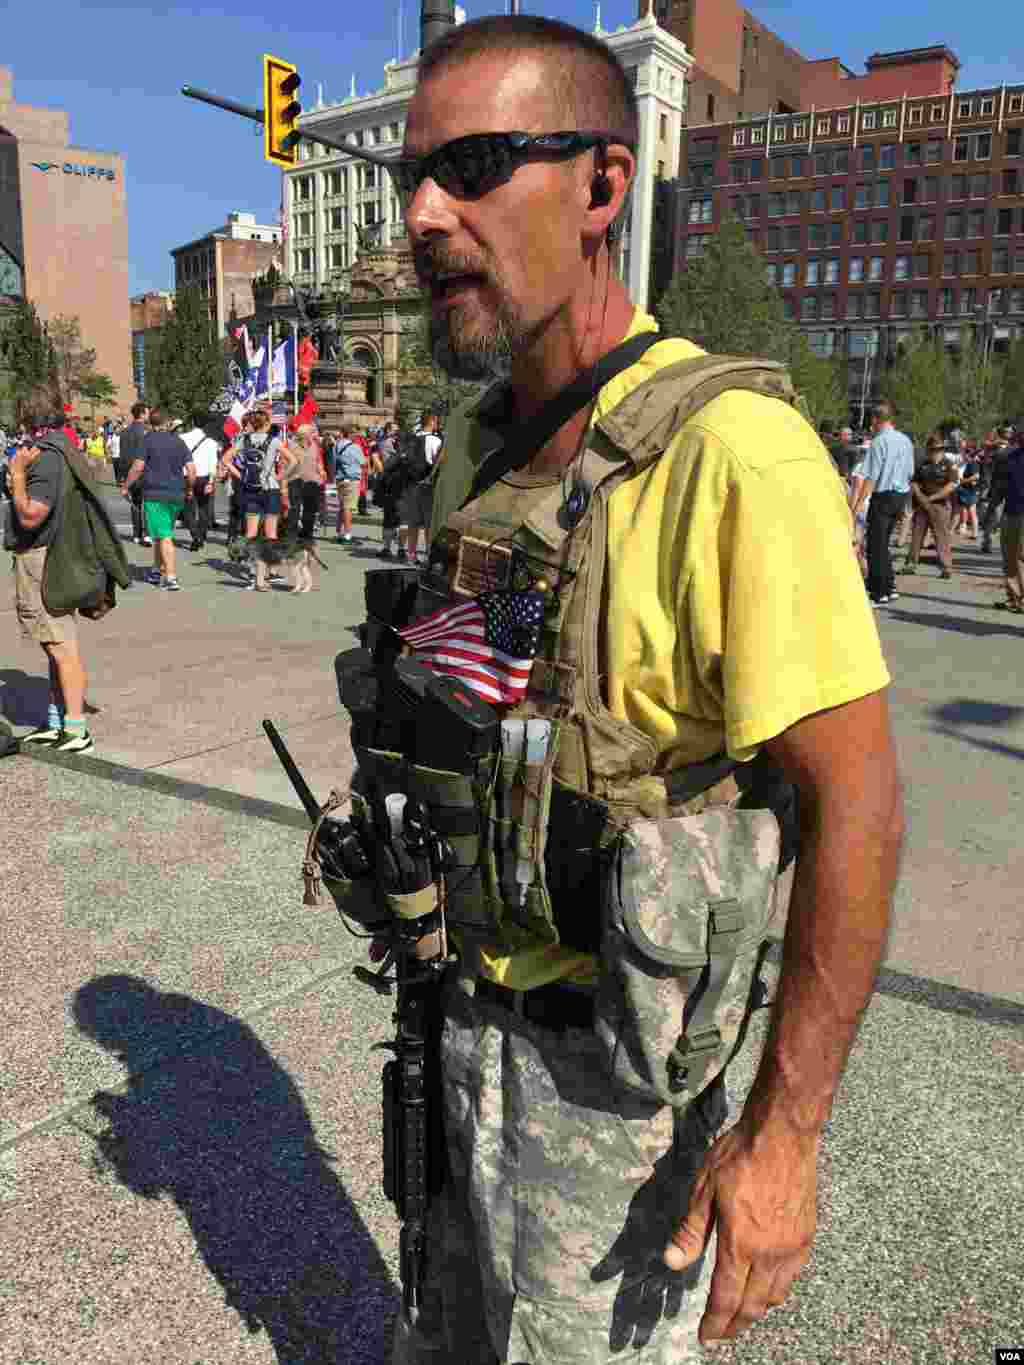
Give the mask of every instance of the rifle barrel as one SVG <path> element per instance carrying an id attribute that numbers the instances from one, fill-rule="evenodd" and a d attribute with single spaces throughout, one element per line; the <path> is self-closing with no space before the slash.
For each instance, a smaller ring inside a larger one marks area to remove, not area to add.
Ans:
<path id="1" fill-rule="evenodd" d="M 320 806 L 298 768 L 277 729 L 269 719 L 264 719 L 262 723 L 264 729 L 310 820 L 313 825 L 320 816 Z"/>

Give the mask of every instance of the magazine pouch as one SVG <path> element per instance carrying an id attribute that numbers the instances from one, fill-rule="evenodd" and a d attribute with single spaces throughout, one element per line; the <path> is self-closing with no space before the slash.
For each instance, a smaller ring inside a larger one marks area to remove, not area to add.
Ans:
<path id="1" fill-rule="evenodd" d="M 725 1066 L 749 1010 L 759 951 L 773 909 L 780 850 L 779 824 L 773 812 L 718 806 L 695 815 L 635 821 L 620 837 L 605 885 L 601 976 L 595 1008 L 595 1031 L 607 1051 L 609 1069 L 616 1083 L 630 1092 L 677 1107 L 690 1103 Z"/>

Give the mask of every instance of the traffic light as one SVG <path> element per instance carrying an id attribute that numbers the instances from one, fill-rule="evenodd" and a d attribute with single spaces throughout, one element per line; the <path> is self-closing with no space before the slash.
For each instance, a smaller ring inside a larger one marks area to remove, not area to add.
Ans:
<path id="1" fill-rule="evenodd" d="M 302 136 L 296 126 L 302 106 L 293 98 L 302 82 L 294 66 L 266 53 L 263 58 L 264 76 L 264 159 L 281 166 L 293 166 L 296 161 L 296 148 Z"/>

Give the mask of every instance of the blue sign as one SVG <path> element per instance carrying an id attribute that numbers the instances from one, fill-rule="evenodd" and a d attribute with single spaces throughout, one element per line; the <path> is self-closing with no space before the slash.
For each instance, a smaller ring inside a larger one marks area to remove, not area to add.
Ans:
<path id="1" fill-rule="evenodd" d="M 93 165 L 67 162 L 63 163 L 47 162 L 31 163 L 34 168 L 44 172 L 55 170 L 60 170 L 67 175 L 78 175 L 88 178 L 106 179 L 113 182 L 116 178 L 115 171 Z"/>

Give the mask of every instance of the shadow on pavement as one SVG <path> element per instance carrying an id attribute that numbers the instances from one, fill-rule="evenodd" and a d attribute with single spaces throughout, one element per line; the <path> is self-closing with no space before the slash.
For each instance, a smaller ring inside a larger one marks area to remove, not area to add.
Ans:
<path id="1" fill-rule="evenodd" d="M 130 975 L 109 975 L 90 980 L 76 992 L 72 1008 L 78 1029 L 120 1059 L 129 1074 L 127 1094 L 98 1091 L 90 1103 L 110 1126 L 97 1139 L 96 1169 L 113 1172 L 128 1189 L 147 1200 L 170 1196 L 186 1218 L 203 1260 L 251 1334 L 266 1331 L 280 1365 L 382 1360 L 398 1300 L 384 1262 L 330 1163 L 334 1158 L 319 1145 L 299 1089 L 245 1023 L 188 995 L 163 992 Z"/>
<path id="2" fill-rule="evenodd" d="M 942 613 L 930 614 L 909 612 L 896 607 L 886 609 L 884 617 L 880 614 L 879 619 L 891 619 L 979 637 L 987 637 L 1000 635 L 1017 636 L 1024 636 L 1024 627 L 997 624 L 957 618 Z"/>
<path id="3" fill-rule="evenodd" d="M 49 679 L 45 673 L 41 676 L 30 675 L 19 669 L 0 669 L 0 713 L 14 725 L 38 725 L 46 715 L 49 698 Z"/>
<path id="4" fill-rule="evenodd" d="M 966 698 L 951 700 L 932 708 L 932 713 L 936 720 L 947 726 L 953 727 L 961 725 L 979 725 L 991 727 L 1005 726 L 1013 723 L 1024 714 L 1024 705 L 1015 705 L 999 703 L 989 703 Z"/>

